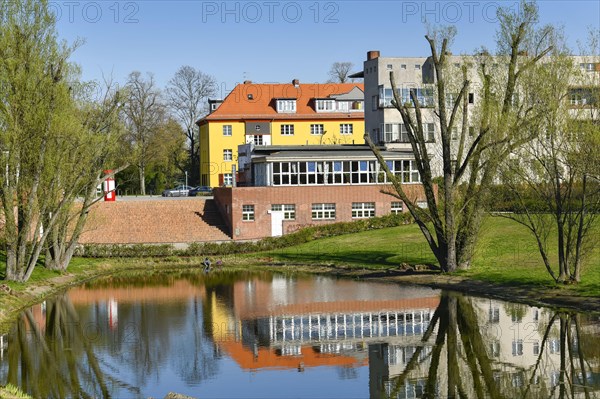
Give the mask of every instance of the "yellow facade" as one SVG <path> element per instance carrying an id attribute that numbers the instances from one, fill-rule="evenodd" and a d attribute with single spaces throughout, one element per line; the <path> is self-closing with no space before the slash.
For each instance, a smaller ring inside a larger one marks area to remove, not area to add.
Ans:
<path id="1" fill-rule="evenodd" d="M 200 126 L 200 147 L 201 181 L 202 185 L 215 187 L 228 183 L 227 174 L 231 175 L 233 165 L 237 166 L 237 150 L 238 146 L 246 143 L 245 121 L 232 121 L 207 121 Z M 306 119 L 296 120 L 289 119 L 271 121 L 270 126 L 270 145 L 364 144 L 364 121 L 360 113 L 361 118 L 331 119 L 325 119 L 321 117 L 310 120 Z M 323 134 L 311 134 L 311 128 L 313 124 L 323 125 Z M 282 125 L 293 125 L 293 134 L 282 134 Z M 224 125 L 231 126 L 231 135 L 224 135 Z M 352 133 L 348 135 L 347 126 L 341 128 L 340 125 L 352 125 Z M 227 160 L 230 154 L 224 150 L 231 150 L 231 160 Z M 344 133 L 340 132 L 344 128 Z"/>

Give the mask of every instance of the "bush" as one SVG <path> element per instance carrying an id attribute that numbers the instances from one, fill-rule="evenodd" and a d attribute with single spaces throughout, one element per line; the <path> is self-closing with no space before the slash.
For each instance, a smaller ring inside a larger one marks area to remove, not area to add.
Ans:
<path id="1" fill-rule="evenodd" d="M 397 226 L 411 223 L 412 219 L 409 214 L 403 213 L 401 214 L 393 214 L 354 221 L 307 227 L 295 232 L 278 237 L 269 237 L 256 241 L 233 241 L 222 243 L 209 242 L 201 243 L 191 243 L 186 249 L 180 250 L 176 249 L 170 244 L 163 244 L 159 245 L 145 244 L 122 245 L 116 244 L 92 244 L 82 245 L 76 252 L 77 256 L 92 258 L 131 258 L 181 256 L 219 256 L 274 250 L 309 242 L 316 239 Z"/>

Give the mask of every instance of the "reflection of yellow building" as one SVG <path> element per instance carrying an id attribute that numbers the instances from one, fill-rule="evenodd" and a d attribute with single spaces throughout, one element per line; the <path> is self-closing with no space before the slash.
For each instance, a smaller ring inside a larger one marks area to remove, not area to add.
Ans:
<path id="1" fill-rule="evenodd" d="M 257 278 L 234 283 L 229 306 L 214 294 L 208 296 L 211 300 L 211 319 L 205 322 L 212 324 L 212 339 L 244 370 L 254 370 L 268 368 L 306 368 L 320 366 L 366 366 L 368 362 L 368 348 L 373 342 L 390 341 L 417 344 L 429 324 L 433 311 L 439 302 L 438 293 L 429 289 L 407 287 L 399 291 L 396 285 L 371 283 L 367 285 L 349 280 L 334 280 L 329 278 L 297 279 L 276 276 L 271 280 L 265 281 Z"/>
<path id="2" fill-rule="evenodd" d="M 200 128 L 200 143 L 201 179 L 202 185 L 215 186 L 232 184 L 232 166 L 237 164 L 238 145 L 249 143 L 257 145 L 278 145 L 276 146 L 319 144 L 364 144 L 364 100 L 363 85 L 358 83 L 334 84 L 301 84 L 296 80 L 289 84 L 257 84 L 247 81 L 237 86 L 222 102 L 210 100 L 211 113 L 197 122 Z"/>

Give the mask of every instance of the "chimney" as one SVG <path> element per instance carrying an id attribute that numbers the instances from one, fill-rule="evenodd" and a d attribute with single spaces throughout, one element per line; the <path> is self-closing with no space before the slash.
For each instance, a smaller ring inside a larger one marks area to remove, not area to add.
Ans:
<path id="1" fill-rule="evenodd" d="M 367 54 L 367 60 L 375 59 L 380 57 L 380 52 L 378 51 L 368 51 Z"/>
<path id="2" fill-rule="evenodd" d="M 245 85 L 253 84 L 252 83 L 252 81 L 250 80 L 246 80 L 242 83 Z"/>
<path id="3" fill-rule="evenodd" d="M 295 87 L 299 87 L 299 83 L 300 83 L 298 79 L 294 79 L 293 78 L 292 83 Z"/>

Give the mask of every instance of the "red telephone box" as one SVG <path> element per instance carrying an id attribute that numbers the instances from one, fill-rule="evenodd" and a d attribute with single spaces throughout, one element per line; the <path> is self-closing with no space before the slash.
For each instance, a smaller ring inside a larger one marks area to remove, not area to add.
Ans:
<path id="1" fill-rule="evenodd" d="M 116 200 L 115 180 L 114 177 L 109 177 L 104 181 L 103 185 L 104 197 L 104 201 L 111 202 Z M 113 172 L 112 170 L 105 170 L 104 172 L 105 174 L 109 174 Z"/>

